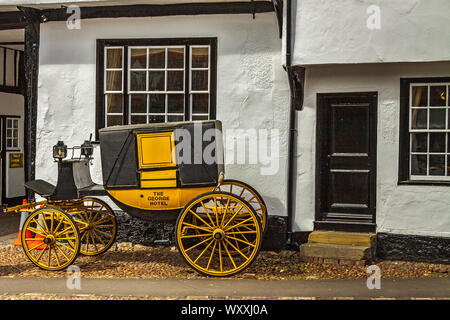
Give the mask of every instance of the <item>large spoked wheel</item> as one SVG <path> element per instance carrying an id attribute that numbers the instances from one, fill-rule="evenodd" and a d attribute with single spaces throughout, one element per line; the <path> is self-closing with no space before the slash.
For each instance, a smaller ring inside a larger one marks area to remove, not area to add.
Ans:
<path id="1" fill-rule="evenodd" d="M 242 271 L 254 261 L 260 249 L 262 238 L 262 230 L 260 220 L 251 205 L 243 199 L 231 193 L 214 191 L 200 195 L 192 200 L 187 204 L 178 218 L 176 225 L 177 246 L 184 260 L 195 270 L 204 275 L 222 277 L 234 275 Z"/>
<path id="2" fill-rule="evenodd" d="M 254 188 L 247 184 L 241 181 L 228 179 L 221 184 L 216 187 L 215 191 L 220 191 L 229 192 L 239 196 L 248 202 L 254 209 L 260 219 L 262 227 L 263 233 L 265 233 L 267 229 L 267 209 L 264 201 L 258 192 Z"/>
<path id="3" fill-rule="evenodd" d="M 91 256 L 99 255 L 107 251 L 113 244 L 115 240 L 117 232 L 117 221 L 114 212 L 109 205 L 100 199 L 92 198 L 84 198 L 82 201 L 82 208 L 74 208 L 73 211 L 69 210 L 77 224 L 80 230 L 81 238 L 80 253 L 84 255 Z"/>
<path id="4" fill-rule="evenodd" d="M 56 271 L 64 269 L 73 263 L 79 254 L 80 248 L 80 234 L 76 223 L 69 214 L 57 208 L 49 207 L 45 207 L 36 210 L 28 217 L 23 226 L 21 236 L 22 246 L 25 253 L 32 263 L 43 269 Z"/>

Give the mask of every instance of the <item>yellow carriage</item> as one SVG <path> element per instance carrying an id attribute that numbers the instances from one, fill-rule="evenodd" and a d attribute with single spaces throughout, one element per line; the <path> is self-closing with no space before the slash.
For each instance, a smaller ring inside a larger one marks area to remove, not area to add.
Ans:
<path id="1" fill-rule="evenodd" d="M 97 197 L 106 195 L 122 210 L 139 219 L 171 222 L 175 223 L 176 246 L 186 263 L 200 273 L 209 276 L 230 276 L 243 270 L 253 262 L 259 251 L 267 222 L 267 210 L 263 200 L 256 190 L 241 181 L 224 179 L 223 149 L 220 120 L 120 126 L 101 129 L 99 134 L 103 180 L 103 186 L 93 184 L 89 171 L 89 165 L 92 154 L 92 145 L 86 141 L 80 148 L 80 157 L 62 161 L 67 156 L 67 148 L 62 142 L 54 147 L 54 158 L 58 160 L 58 181 L 56 187 L 40 179 L 26 183 L 26 187 L 44 197 L 45 201 L 11 208 L 6 211 L 30 212 L 22 229 L 22 245 L 27 256 L 35 265 L 48 270 L 61 270 L 73 263 L 79 253 L 86 255 L 98 255 L 108 250 L 113 244 L 117 231 L 117 222 L 114 212 L 109 205 Z"/>

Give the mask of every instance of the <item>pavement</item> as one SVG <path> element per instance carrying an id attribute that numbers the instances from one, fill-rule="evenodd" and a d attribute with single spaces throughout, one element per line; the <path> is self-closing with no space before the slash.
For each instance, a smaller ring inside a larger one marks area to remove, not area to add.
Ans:
<path id="1" fill-rule="evenodd" d="M 50 295 L 65 297 L 114 297 L 154 298 L 173 299 L 210 299 L 214 298 L 223 299 L 403 299 L 450 299 L 450 278 L 400 279 L 381 279 L 381 289 L 367 289 L 366 280 L 286 280 L 274 281 L 218 279 L 102 279 L 80 278 L 80 289 L 68 289 L 67 283 L 73 288 L 77 282 L 62 278 L 11 278 L 1 277 L 0 282 L 0 297 L 5 298 L 5 295 L 25 295 L 29 296 Z"/>

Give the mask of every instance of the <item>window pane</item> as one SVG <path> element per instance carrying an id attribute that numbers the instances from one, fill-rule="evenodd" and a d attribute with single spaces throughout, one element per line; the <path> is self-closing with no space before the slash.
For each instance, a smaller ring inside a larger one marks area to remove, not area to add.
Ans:
<path id="1" fill-rule="evenodd" d="M 412 152 L 427 152 L 427 146 L 428 134 L 426 133 L 413 133 L 412 135 L 411 133 Z"/>
<path id="2" fill-rule="evenodd" d="M 107 100 L 106 105 L 106 112 L 109 113 L 122 113 L 123 111 L 123 107 L 122 109 L 123 103 L 122 94 L 108 94 L 106 97 Z"/>
<path id="3" fill-rule="evenodd" d="M 135 69 L 144 69 L 148 66 L 146 66 L 147 62 L 147 51 L 144 47 L 144 49 L 131 49 L 131 57 L 130 68 Z"/>
<path id="4" fill-rule="evenodd" d="M 7 128 L 6 133 L 7 138 L 11 138 L 12 136 L 12 131 L 14 130 L 10 129 L 8 129 Z"/>
<path id="5" fill-rule="evenodd" d="M 146 115 L 142 115 L 136 116 L 132 115 L 131 118 L 131 124 L 143 124 L 147 123 L 147 117 Z"/>
<path id="6" fill-rule="evenodd" d="M 122 116 L 118 115 L 108 115 L 107 118 L 107 126 L 122 125 Z"/>
<path id="7" fill-rule="evenodd" d="M 168 118 L 168 122 L 177 122 L 182 121 L 184 120 L 184 116 L 182 115 L 169 115 Z"/>
<path id="8" fill-rule="evenodd" d="M 136 95 L 131 95 L 131 113 L 147 113 L 147 95 L 143 94 L 140 94 Z"/>
<path id="9" fill-rule="evenodd" d="M 182 71 L 168 71 L 167 74 L 168 79 L 167 86 L 167 91 L 183 91 L 184 89 L 184 72 Z"/>
<path id="10" fill-rule="evenodd" d="M 13 141 L 13 148 L 18 148 L 18 141 L 19 140 L 15 139 Z"/>
<path id="11" fill-rule="evenodd" d="M 411 158 L 411 174 L 414 175 L 426 175 L 427 173 L 427 156 L 425 155 L 412 155 Z"/>
<path id="12" fill-rule="evenodd" d="M 146 72 L 144 71 L 131 71 L 130 74 L 130 91 L 146 91 Z"/>
<path id="13" fill-rule="evenodd" d="M 12 147 L 12 139 L 7 139 L 7 147 L 10 148 Z"/>
<path id="14" fill-rule="evenodd" d="M 122 49 L 118 48 L 114 49 L 107 49 L 107 58 L 106 67 L 109 68 L 122 68 Z"/>
<path id="15" fill-rule="evenodd" d="M 165 72 L 163 71 L 150 71 L 149 74 L 149 90 L 152 91 L 164 91 L 165 89 Z"/>
<path id="16" fill-rule="evenodd" d="M 158 116 L 150 115 L 149 118 L 149 123 L 158 123 L 165 122 L 165 117 L 163 116 Z"/>
<path id="17" fill-rule="evenodd" d="M 12 119 L 7 119 L 7 128 L 12 128 Z"/>
<path id="18" fill-rule="evenodd" d="M 437 155 L 439 156 L 434 155 L 430 155 L 429 159 L 430 162 L 429 175 L 437 176 L 436 175 L 442 176 L 445 175 L 445 156 L 443 155 Z"/>
<path id="19" fill-rule="evenodd" d="M 18 120 L 13 120 L 13 128 L 18 128 Z"/>
<path id="20" fill-rule="evenodd" d="M 412 129 L 427 129 L 427 109 L 412 109 L 411 126 Z"/>
<path id="21" fill-rule="evenodd" d="M 168 51 L 168 68 L 184 68 L 184 48 L 169 48 Z"/>
<path id="22" fill-rule="evenodd" d="M 165 49 L 163 48 L 159 48 L 155 49 L 149 49 L 149 68 L 165 68 Z"/>
<path id="23" fill-rule="evenodd" d="M 120 71 L 107 71 L 106 78 L 106 90 L 109 91 L 121 91 L 122 89 L 122 72 Z"/>
<path id="24" fill-rule="evenodd" d="M 412 89 L 412 98 L 411 105 L 414 106 L 427 106 L 428 94 L 428 87 L 426 86 L 413 86 Z"/>
<path id="25" fill-rule="evenodd" d="M 192 97 L 192 112 L 193 114 L 200 113 L 209 113 L 208 107 L 209 105 L 209 94 L 193 94 Z"/>
<path id="26" fill-rule="evenodd" d="M 445 123 L 446 121 L 446 110 L 444 109 L 430 109 L 430 120 L 429 129 L 445 129 L 446 125 Z"/>
<path id="27" fill-rule="evenodd" d="M 164 113 L 165 111 L 165 95 L 163 94 L 152 94 L 150 95 L 149 96 L 149 113 Z"/>
<path id="28" fill-rule="evenodd" d="M 13 133 L 13 138 L 17 138 L 18 134 L 18 130 L 16 130 L 14 129 L 12 133 Z"/>
<path id="29" fill-rule="evenodd" d="M 172 94 L 168 95 L 168 113 L 184 113 L 184 95 L 176 94 Z"/>
<path id="30" fill-rule="evenodd" d="M 430 106 L 446 106 L 446 86 L 430 86 Z"/>
<path id="31" fill-rule="evenodd" d="M 445 144 L 446 134 L 444 133 L 430 133 L 430 152 L 437 152 L 441 153 L 445 152 Z"/>
<path id="32" fill-rule="evenodd" d="M 207 91 L 208 89 L 208 71 L 199 70 L 196 70 L 192 71 L 192 90 L 197 91 Z"/>
<path id="33" fill-rule="evenodd" d="M 208 49 L 207 47 L 205 48 L 192 48 L 192 68 L 207 68 L 209 64 L 209 58 Z"/>

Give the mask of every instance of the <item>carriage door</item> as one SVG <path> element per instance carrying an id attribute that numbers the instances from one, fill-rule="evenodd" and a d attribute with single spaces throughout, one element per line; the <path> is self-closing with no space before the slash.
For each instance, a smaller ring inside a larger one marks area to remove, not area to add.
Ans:
<path id="1" fill-rule="evenodd" d="M 375 223 L 376 187 L 376 132 L 377 93 L 347 93 L 343 94 L 319 94 L 317 108 L 317 140 L 316 151 L 317 155 L 316 206 L 316 225 L 339 225 L 339 231 L 352 231 L 342 227 L 360 223 Z"/>

